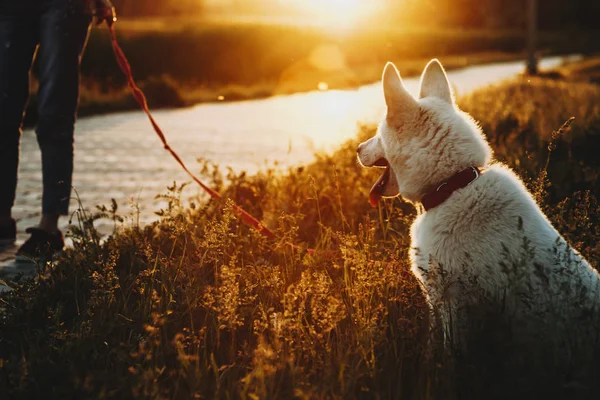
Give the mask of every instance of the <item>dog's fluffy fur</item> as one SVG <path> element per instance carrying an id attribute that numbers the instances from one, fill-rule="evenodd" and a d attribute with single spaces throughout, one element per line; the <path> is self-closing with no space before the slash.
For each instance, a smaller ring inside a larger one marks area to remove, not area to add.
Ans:
<path id="1" fill-rule="evenodd" d="M 454 304 L 469 292 L 469 285 L 476 285 L 488 296 L 499 296 L 518 313 L 549 308 L 551 304 L 597 306 L 599 276 L 576 250 L 571 248 L 544 215 L 519 178 L 506 166 L 492 161 L 492 152 L 478 125 L 456 106 L 445 71 L 437 60 L 432 60 L 422 73 L 419 99 L 415 99 L 406 90 L 395 66 L 389 62 L 383 73 L 383 84 L 387 113 L 374 137 L 360 145 L 357 151 L 359 160 L 363 166 L 388 166 L 389 172 L 372 189 L 371 200 L 376 203 L 380 197 L 392 197 L 400 194 L 406 199 L 418 205 L 424 195 L 461 170 L 473 166 L 482 170 L 481 176 L 469 185 L 456 191 L 442 204 L 417 216 L 411 230 L 411 253 L 412 271 L 421 282 L 433 305 L 448 301 Z M 449 279 L 464 277 L 462 286 L 447 284 Z"/>

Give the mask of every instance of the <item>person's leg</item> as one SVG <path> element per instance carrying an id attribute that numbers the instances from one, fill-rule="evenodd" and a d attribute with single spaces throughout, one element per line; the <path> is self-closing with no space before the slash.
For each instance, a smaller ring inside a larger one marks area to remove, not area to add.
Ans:
<path id="1" fill-rule="evenodd" d="M 0 228 L 13 224 L 11 212 L 15 200 L 22 119 L 29 92 L 29 73 L 38 38 L 35 17 L 0 14 L 0 175 Z"/>
<path id="2" fill-rule="evenodd" d="M 40 25 L 40 45 L 38 53 L 40 86 L 38 91 L 39 113 L 39 120 L 36 132 L 42 155 L 43 187 L 41 228 L 49 232 L 58 231 L 58 215 L 67 215 L 70 197 L 73 168 L 73 153 L 74 131 L 79 92 L 79 70 L 80 60 L 86 41 L 91 17 L 83 15 L 80 11 L 69 7 L 67 1 L 62 2 L 66 4 L 62 7 L 59 2 L 42 13 Z"/>

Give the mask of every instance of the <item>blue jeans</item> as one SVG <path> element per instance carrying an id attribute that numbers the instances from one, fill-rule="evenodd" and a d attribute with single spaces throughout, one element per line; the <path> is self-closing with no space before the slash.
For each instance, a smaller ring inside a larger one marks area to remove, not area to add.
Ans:
<path id="1" fill-rule="evenodd" d="M 72 183 L 74 130 L 79 92 L 79 64 L 87 38 L 90 22 L 90 18 L 74 7 L 69 0 L 41 1 L 46 6 L 24 10 L 0 10 L 0 212 L 8 213 L 14 205 L 19 157 L 19 146 L 22 129 L 23 114 L 29 94 L 29 74 L 36 51 L 39 67 L 38 112 L 39 116 L 36 134 L 42 157 L 43 190 L 42 203 L 42 213 L 67 215 Z"/>

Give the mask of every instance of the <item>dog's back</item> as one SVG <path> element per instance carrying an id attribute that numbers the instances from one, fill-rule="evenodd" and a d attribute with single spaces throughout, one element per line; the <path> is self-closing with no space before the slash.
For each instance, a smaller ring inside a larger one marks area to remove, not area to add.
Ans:
<path id="1" fill-rule="evenodd" d="M 498 298 L 510 295 L 509 304 L 518 309 L 526 302 L 528 306 L 539 310 L 542 306 L 563 307 L 567 304 L 591 306 L 599 303 L 600 297 L 599 276 L 575 249 L 570 247 L 562 237 L 552 226 L 517 176 L 502 164 L 494 164 L 481 173 L 480 177 L 470 185 L 457 191 L 441 205 L 419 216 L 412 226 L 412 249 L 411 254 L 414 274 L 429 288 L 430 294 L 443 291 L 448 298 L 460 296 L 461 289 L 451 287 L 458 280 L 463 283 L 475 279 L 487 296 Z M 427 278 L 432 268 L 446 271 L 447 286 L 444 290 L 440 275 L 433 273 L 438 281 L 430 283 Z"/>

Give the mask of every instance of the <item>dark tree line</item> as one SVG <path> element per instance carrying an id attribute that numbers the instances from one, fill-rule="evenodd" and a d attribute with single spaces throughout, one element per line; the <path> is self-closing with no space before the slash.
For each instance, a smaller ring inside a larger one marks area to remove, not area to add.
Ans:
<path id="1" fill-rule="evenodd" d="M 524 28 L 527 20 L 527 1 L 522 0 L 387 0 L 389 9 L 387 15 L 399 22 L 413 22 L 449 26 L 460 26 L 468 28 Z M 587 29 L 600 28 L 600 0 L 537 0 L 539 29 L 583 28 Z"/>
<path id="2" fill-rule="evenodd" d="M 467 28 L 524 28 L 527 20 L 526 0 L 379 0 L 387 3 L 382 18 L 391 20 L 390 22 L 400 24 L 404 23 L 443 26 L 461 26 Z M 540 29 L 584 28 L 585 29 L 600 28 L 600 0 L 538 0 L 538 21 Z M 204 0 L 113 0 L 119 15 L 127 17 L 164 16 L 200 14 L 205 10 Z M 244 13 L 245 11 L 263 8 L 273 10 L 278 2 L 274 0 L 231 0 L 223 2 L 221 8 Z"/>

